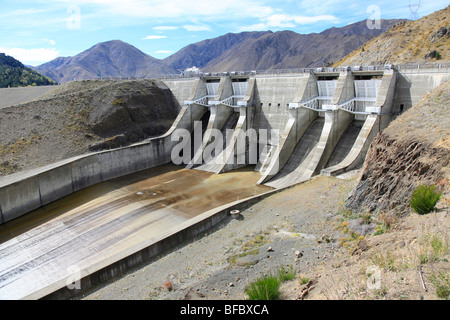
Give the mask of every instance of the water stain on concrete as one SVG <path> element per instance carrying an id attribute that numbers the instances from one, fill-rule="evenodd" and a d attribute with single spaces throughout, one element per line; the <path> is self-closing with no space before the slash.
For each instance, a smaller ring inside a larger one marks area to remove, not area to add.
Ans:
<path id="1" fill-rule="evenodd" d="M 55 280 L 67 278 L 67 268 L 73 264 L 83 269 L 140 244 L 157 238 L 179 224 L 209 210 L 225 204 L 269 191 L 270 187 L 255 185 L 261 175 L 249 167 L 218 175 L 212 173 L 187 169 L 173 165 L 165 165 L 92 186 L 57 201 L 1 226 L 0 233 L 0 296 L 13 299 L 23 297 Z"/>

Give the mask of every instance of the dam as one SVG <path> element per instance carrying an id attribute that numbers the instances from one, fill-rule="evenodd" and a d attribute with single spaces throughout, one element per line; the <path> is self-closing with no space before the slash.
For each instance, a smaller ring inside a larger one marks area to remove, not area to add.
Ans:
<path id="1" fill-rule="evenodd" d="M 79 156 L 27 172 L 14 174 L 0 179 L 0 208 L 2 227 L 0 238 L 0 299 L 67 298 L 140 264 L 187 238 L 192 237 L 225 220 L 232 209 L 244 208 L 246 204 L 307 180 L 316 175 L 337 175 L 361 166 L 371 141 L 397 115 L 405 111 L 431 90 L 447 80 L 450 73 L 447 67 L 439 65 L 429 69 L 382 66 L 306 69 L 294 73 L 244 72 L 205 74 L 189 78 L 160 79 L 171 91 L 181 106 L 181 111 L 168 132 L 162 136 L 126 147 Z"/>

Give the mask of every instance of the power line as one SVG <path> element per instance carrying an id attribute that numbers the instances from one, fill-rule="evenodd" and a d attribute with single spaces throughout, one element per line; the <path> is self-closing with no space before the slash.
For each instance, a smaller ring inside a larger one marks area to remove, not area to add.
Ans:
<path id="1" fill-rule="evenodd" d="M 411 4 L 411 1 L 409 1 L 409 5 L 408 6 L 410 10 L 410 20 L 417 20 L 418 18 L 418 12 L 421 6 L 420 0 L 419 1 L 417 4 Z"/>

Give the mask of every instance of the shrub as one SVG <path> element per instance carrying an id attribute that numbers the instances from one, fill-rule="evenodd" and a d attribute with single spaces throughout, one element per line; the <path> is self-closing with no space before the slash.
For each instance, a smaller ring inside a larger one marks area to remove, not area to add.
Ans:
<path id="1" fill-rule="evenodd" d="M 279 289 L 280 285 L 280 280 L 275 276 L 271 275 L 267 275 L 259 278 L 254 282 L 251 283 L 245 290 L 245 291 L 248 296 L 250 300 L 276 300 L 280 297 L 280 293 Z"/>
<path id="2" fill-rule="evenodd" d="M 413 210 L 417 213 L 421 215 L 427 214 L 435 210 L 435 206 L 441 196 L 441 193 L 435 191 L 435 185 L 429 186 L 423 185 L 419 185 L 415 190 L 412 195 L 410 200 L 410 204 Z"/>
<path id="3" fill-rule="evenodd" d="M 285 281 L 293 280 L 296 276 L 296 272 L 293 268 L 291 265 L 288 270 L 283 267 L 282 266 L 278 272 L 278 277 L 281 282 L 287 282 Z"/>
<path id="4" fill-rule="evenodd" d="M 447 274 L 439 273 L 438 275 L 434 275 L 434 273 L 431 277 L 431 281 L 435 287 L 436 291 L 436 295 L 440 298 L 445 299 L 449 299 L 450 295 L 450 275 L 448 272 Z"/>
<path id="5" fill-rule="evenodd" d="M 123 105 L 125 104 L 125 100 L 121 98 L 117 98 L 113 101 L 112 105 L 115 106 Z"/>

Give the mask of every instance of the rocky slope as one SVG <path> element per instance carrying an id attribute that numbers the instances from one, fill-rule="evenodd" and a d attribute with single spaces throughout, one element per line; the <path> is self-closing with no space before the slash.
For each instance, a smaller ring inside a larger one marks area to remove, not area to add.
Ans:
<path id="1" fill-rule="evenodd" d="M 401 215 L 409 205 L 408 201 L 414 188 L 421 184 L 435 184 L 448 193 L 450 174 L 449 164 L 450 158 L 450 89 L 450 83 L 447 81 L 427 96 L 419 103 L 396 119 L 380 134 L 375 138 L 371 145 L 366 158 L 360 183 L 352 195 L 346 202 L 346 206 L 353 210 L 376 212 L 395 208 Z"/>
<path id="2" fill-rule="evenodd" d="M 179 105 L 168 88 L 161 83 L 147 80 L 131 81 L 87 81 L 69 83 L 58 87 L 37 100 L 20 105 L 0 109 L 0 176 L 45 165 L 59 160 L 93 151 L 123 146 L 154 136 L 161 135 L 170 128 L 180 109 Z"/>
<path id="3" fill-rule="evenodd" d="M 408 21 L 395 25 L 386 32 L 362 45 L 360 48 L 354 51 L 336 64 L 341 66 L 379 64 L 391 63 L 395 64 L 410 63 L 443 62 L 450 62 L 450 6 L 414 21 Z"/>

